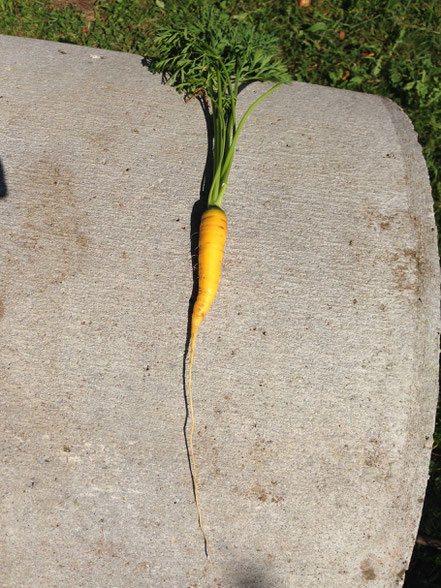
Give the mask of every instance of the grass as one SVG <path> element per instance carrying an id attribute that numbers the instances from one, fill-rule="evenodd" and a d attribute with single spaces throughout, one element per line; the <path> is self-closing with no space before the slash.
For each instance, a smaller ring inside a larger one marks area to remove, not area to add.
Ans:
<path id="1" fill-rule="evenodd" d="M 441 10 L 439 0 L 312 0 L 310 8 L 299 8 L 294 0 L 210 0 L 231 14 L 236 21 L 254 21 L 262 31 L 271 31 L 279 36 L 281 55 L 295 80 L 388 96 L 402 106 L 412 120 L 422 145 L 430 176 L 433 194 L 435 215 L 439 228 L 441 224 Z M 153 42 L 156 26 L 173 22 L 182 5 L 191 8 L 202 0 L 63 0 L 0 0 L 0 33 L 53 40 L 154 56 Z M 441 539 L 441 419 L 438 415 L 430 472 L 430 477 L 421 526 L 422 533 Z M 422 588 L 441 586 L 441 552 L 432 547 L 416 545 L 405 586 Z"/>

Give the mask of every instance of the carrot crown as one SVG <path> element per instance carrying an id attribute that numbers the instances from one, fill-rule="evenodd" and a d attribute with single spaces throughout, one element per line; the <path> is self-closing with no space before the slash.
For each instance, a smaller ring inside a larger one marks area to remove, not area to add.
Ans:
<path id="1" fill-rule="evenodd" d="M 278 57 L 278 40 L 276 36 L 259 31 L 254 24 L 243 21 L 233 23 L 229 15 L 212 5 L 202 5 L 194 12 L 184 14 L 177 18 L 173 27 L 162 27 L 157 31 L 156 40 L 157 58 L 151 61 L 150 70 L 155 73 L 162 73 L 169 84 L 188 97 L 202 94 L 211 104 L 214 134 L 214 163 L 213 178 L 208 199 L 208 205 L 221 207 L 234 155 L 237 139 L 247 118 L 257 105 L 283 83 L 292 81 L 287 69 Z M 278 82 L 250 106 L 237 125 L 236 120 L 236 104 L 239 92 L 247 84 L 254 81 L 267 82 Z"/>

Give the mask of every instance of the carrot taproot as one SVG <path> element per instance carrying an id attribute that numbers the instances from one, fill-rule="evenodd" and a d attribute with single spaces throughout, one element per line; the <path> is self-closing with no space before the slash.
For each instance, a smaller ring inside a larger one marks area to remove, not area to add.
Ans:
<path id="1" fill-rule="evenodd" d="M 193 349 L 198 329 L 202 320 L 207 313 L 215 297 L 218 287 L 220 276 L 225 243 L 227 234 L 227 219 L 223 210 L 216 206 L 211 206 L 202 215 L 199 232 L 198 273 L 198 294 L 192 311 L 191 332 L 191 344 Z"/>
<path id="2" fill-rule="evenodd" d="M 189 438 L 189 446 L 193 476 L 195 501 L 198 514 L 198 521 L 204 540 L 208 557 L 211 564 L 211 555 L 208 540 L 202 522 L 202 517 L 199 502 L 196 465 L 194 456 L 193 439 L 195 423 L 191 385 L 195 343 L 200 324 L 210 308 L 218 289 L 227 231 L 227 218 L 223 210 L 216 206 L 211 206 L 202 215 L 199 232 L 198 273 L 198 293 L 192 312 L 191 327 L 189 371 L 189 380 L 188 385 L 191 422 Z"/>

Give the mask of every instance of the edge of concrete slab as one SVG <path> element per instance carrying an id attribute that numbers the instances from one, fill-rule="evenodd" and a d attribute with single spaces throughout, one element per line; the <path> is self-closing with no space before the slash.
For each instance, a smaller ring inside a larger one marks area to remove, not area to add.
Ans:
<path id="1" fill-rule="evenodd" d="M 401 259 L 389 258 L 397 273 L 397 283 L 402 285 L 403 302 L 407 307 L 414 328 L 412 332 L 415 366 L 409 388 L 413 392 L 407 398 L 405 419 L 407 430 L 401 449 L 410 491 L 406 498 L 408 507 L 402 502 L 402 536 L 398 538 L 405 547 L 402 565 L 403 571 L 410 559 L 418 525 L 427 478 L 438 391 L 437 380 L 438 369 L 439 309 L 439 266 L 436 245 L 436 233 L 428 174 L 413 127 L 409 119 L 397 105 L 388 99 L 336 89 L 315 86 L 315 91 L 323 95 L 341 96 L 346 108 L 352 100 L 365 104 L 376 103 L 379 109 L 385 109 L 396 135 L 395 144 L 400 152 L 392 155 L 403 165 L 399 195 L 406 194 L 406 209 L 409 244 L 403 248 Z M 60 59 L 59 51 L 84 56 L 93 68 L 101 63 L 100 56 L 105 56 L 103 63 L 117 58 L 131 63 L 136 61 L 137 78 L 144 80 L 153 74 L 140 67 L 140 56 L 46 41 L 0 37 L 0 41 L 29 47 L 29 51 L 42 50 L 48 59 Z M 374 553 L 371 559 L 367 554 L 362 564 L 362 572 L 368 586 L 381 585 L 381 577 L 375 578 L 379 564 Z M 278 109 L 297 89 L 310 98 L 313 92 L 308 93 L 309 85 L 295 83 L 271 98 Z M 388 202 L 388 206 L 377 212 L 377 216 L 370 221 L 385 229 L 396 221 L 395 212 L 388 212 L 388 208 L 393 209 L 393 202 Z M 153 91 L 164 96 L 171 93 L 181 115 L 182 105 L 171 88 L 160 86 L 159 77 L 155 75 Z M 244 151 L 253 146 L 257 122 L 251 121 L 250 130 L 243 135 Z M 242 177 L 251 182 L 251 173 L 247 173 L 238 156 L 238 176 L 232 180 L 236 187 Z M 253 100 L 253 87 L 243 93 L 244 104 Z M 26 58 L 27 47 L 24 53 L 17 52 L 12 59 L 18 62 Z M 239 220 L 246 215 L 237 203 L 233 203 Z M 283 154 L 282 146 L 276 144 L 274 152 L 276 158 Z M 403 582 L 403 573 L 398 570 L 396 578 L 397 585 Z M 257 162 L 260 153 L 254 144 L 253 156 Z M 288 117 L 291 102 L 283 109 L 283 116 Z M 262 104 L 262 113 L 269 115 L 270 107 Z M 308 108 L 303 105 L 303 113 L 307 127 Z M 122 83 L 130 76 L 127 72 L 117 81 Z M 259 203 L 258 215 L 264 210 L 264 205 Z M 202 122 L 198 119 L 198 129 L 204 131 Z M 323 183 L 327 181 L 327 171 L 325 167 Z M 325 141 L 322 153 L 326 153 L 328 146 Z M 178 191 L 178 182 L 174 179 L 174 189 Z M 273 179 L 276 172 L 266 171 Z M 265 251 L 271 257 L 271 245 Z M 358 128 L 356 122 L 350 121 L 354 128 Z M 289 170 L 281 171 L 287 178 Z M 413 535 L 409 534 L 408 529 L 414 529 Z M 233 242 L 232 251 L 238 251 Z M 216 504 L 212 498 L 207 504 Z M 366 157 L 374 159 L 371 152 Z M 176 249 L 183 244 L 179 240 Z M 187 146 L 181 145 L 182 153 Z M 193 110 L 187 117 L 193 117 Z M 257 190 L 251 185 L 250 190 Z M 167 131 L 170 139 L 172 133 Z"/>

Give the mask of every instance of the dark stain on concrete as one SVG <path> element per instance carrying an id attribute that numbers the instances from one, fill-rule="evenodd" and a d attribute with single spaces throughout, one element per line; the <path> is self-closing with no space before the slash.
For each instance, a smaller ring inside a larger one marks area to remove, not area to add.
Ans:
<path id="1" fill-rule="evenodd" d="M 367 221 L 367 225 L 375 230 L 379 229 L 386 230 L 391 228 L 397 221 L 397 214 L 388 215 L 384 215 L 373 209 L 367 209 L 365 214 Z"/>
<path id="2" fill-rule="evenodd" d="M 270 581 L 266 570 L 265 570 L 263 565 L 255 564 L 246 564 L 241 565 L 241 572 L 235 575 L 232 579 L 231 585 L 237 588 L 266 588 L 270 585 Z"/>
<path id="3" fill-rule="evenodd" d="M 52 284 L 58 284 L 80 272 L 87 259 L 88 251 L 90 245 L 87 230 L 89 220 L 75 187 L 69 170 L 47 157 L 36 160 L 30 170 L 31 177 L 27 181 L 35 186 L 35 198 L 25 201 L 25 214 L 18 239 L 26 261 L 24 268 L 27 282 L 32 282 L 33 287 L 40 292 Z"/>
<path id="4" fill-rule="evenodd" d="M 397 290 L 401 293 L 408 292 L 420 296 L 423 287 L 424 279 L 424 271 L 425 261 L 420 250 L 416 248 L 407 248 L 393 252 L 389 252 L 388 256 L 393 275 Z"/>
<path id="5" fill-rule="evenodd" d="M 364 560 L 361 564 L 361 569 L 364 579 L 369 580 L 375 580 L 376 578 L 376 574 L 374 569 L 370 561 L 368 560 Z"/>

